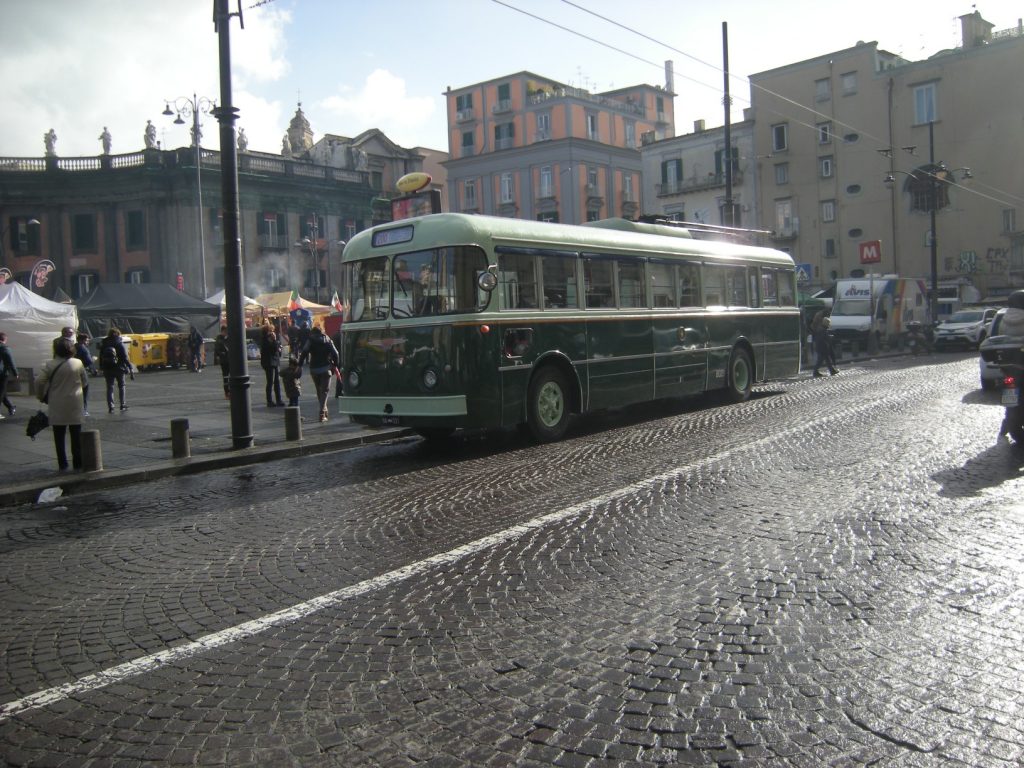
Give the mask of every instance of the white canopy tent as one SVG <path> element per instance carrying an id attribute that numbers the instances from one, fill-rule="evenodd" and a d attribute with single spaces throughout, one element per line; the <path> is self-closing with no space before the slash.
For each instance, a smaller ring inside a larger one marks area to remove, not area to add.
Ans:
<path id="1" fill-rule="evenodd" d="M 205 299 L 206 302 L 217 305 L 224 309 L 226 302 L 226 290 L 222 290 L 213 294 Z M 258 307 L 262 306 L 258 301 L 244 295 L 243 294 L 242 299 L 243 306 L 250 307 Z"/>
<path id="2" fill-rule="evenodd" d="M 53 357 L 53 340 L 61 335 L 61 329 L 66 326 L 78 329 L 78 311 L 74 304 L 57 303 L 41 297 L 16 282 L 0 284 L 0 330 L 8 334 L 8 345 L 18 367 L 30 367 L 37 372 L 46 361 Z"/>

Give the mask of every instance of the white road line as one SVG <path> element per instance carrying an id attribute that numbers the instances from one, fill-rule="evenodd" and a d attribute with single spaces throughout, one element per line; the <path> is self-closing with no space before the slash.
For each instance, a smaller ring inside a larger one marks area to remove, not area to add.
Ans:
<path id="1" fill-rule="evenodd" d="M 77 680 L 37 692 L 0 706 L 0 723 L 24 712 L 57 703 L 196 656 L 203 652 L 258 635 L 268 629 L 297 622 L 319 611 L 337 606 L 353 598 L 395 585 L 439 567 L 449 565 L 484 551 L 518 539 L 534 531 L 579 516 L 588 511 L 706 466 L 725 460 L 735 454 L 749 452 L 799 433 L 819 430 L 824 423 L 847 418 L 853 412 L 878 409 L 881 401 L 898 399 L 899 395 L 891 395 L 869 403 L 827 415 L 772 434 L 753 442 L 708 456 L 699 462 L 681 466 L 498 532 L 461 546 L 364 581 L 311 599 L 270 614 L 165 650 L 88 675 Z"/>

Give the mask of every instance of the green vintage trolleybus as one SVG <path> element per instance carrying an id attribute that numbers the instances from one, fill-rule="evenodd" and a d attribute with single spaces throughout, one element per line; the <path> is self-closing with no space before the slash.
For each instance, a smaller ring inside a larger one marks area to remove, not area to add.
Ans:
<path id="1" fill-rule="evenodd" d="M 494 428 L 523 424 L 537 441 L 556 441 L 565 434 L 570 414 L 721 389 L 735 402 L 748 399 L 753 382 L 793 375 L 799 371 L 801 322 L 796 300 L 794 260 L 787 254 L 766 248 L 696 239 L 686 229 L 614 219 L 579 226 L 442 212 L 379 226 L 355 235 L 343 252 L 343 287 L 346 315 L 343 327 L 343 391 L 339 409 L 358 423 L 404 425 L 430 438 L 446 436 L 458 428 Z"/>

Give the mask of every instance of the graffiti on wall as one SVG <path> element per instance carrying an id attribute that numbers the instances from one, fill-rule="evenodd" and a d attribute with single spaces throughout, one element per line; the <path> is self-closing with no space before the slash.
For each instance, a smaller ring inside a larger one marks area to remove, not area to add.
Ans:
<path id="1" fill-rule="evenodd" d="M 945 257 L 945 267 L 947 273 L 969 274 L 1007 274 L 1009 270 L 1009 264 L 1010 250 L 1005 247 L 989 247 L 983 257 L 979 258 L 978 253 L 973 250 L 965 250 L 953 257 Z"/>

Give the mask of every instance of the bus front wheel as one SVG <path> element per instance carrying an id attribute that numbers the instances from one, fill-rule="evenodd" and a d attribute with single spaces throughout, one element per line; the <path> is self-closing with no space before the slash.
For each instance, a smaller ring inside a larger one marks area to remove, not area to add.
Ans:
<path id="1" fill-rule="evenodd" d="M 741 347 L 737 347 L 733 351 L 729 363 L 728 372 L 727 395 L 729 400 L 736 403 L 744 402 L 750 398 L 754 375 L 752 362 L 749 352 Z"/>
<path id="2" fill-rule="evenodd" d="M 565 435 L 568 425 L 570 406 L 568 384 L 564 375 L 559 369 L 553 366 L 547 366 L 536 373 L 530 384 L 528 395 L 527 412 L 527 426 L 532 437 L 539 442 L 551 442 L 559 440 Z"/>

